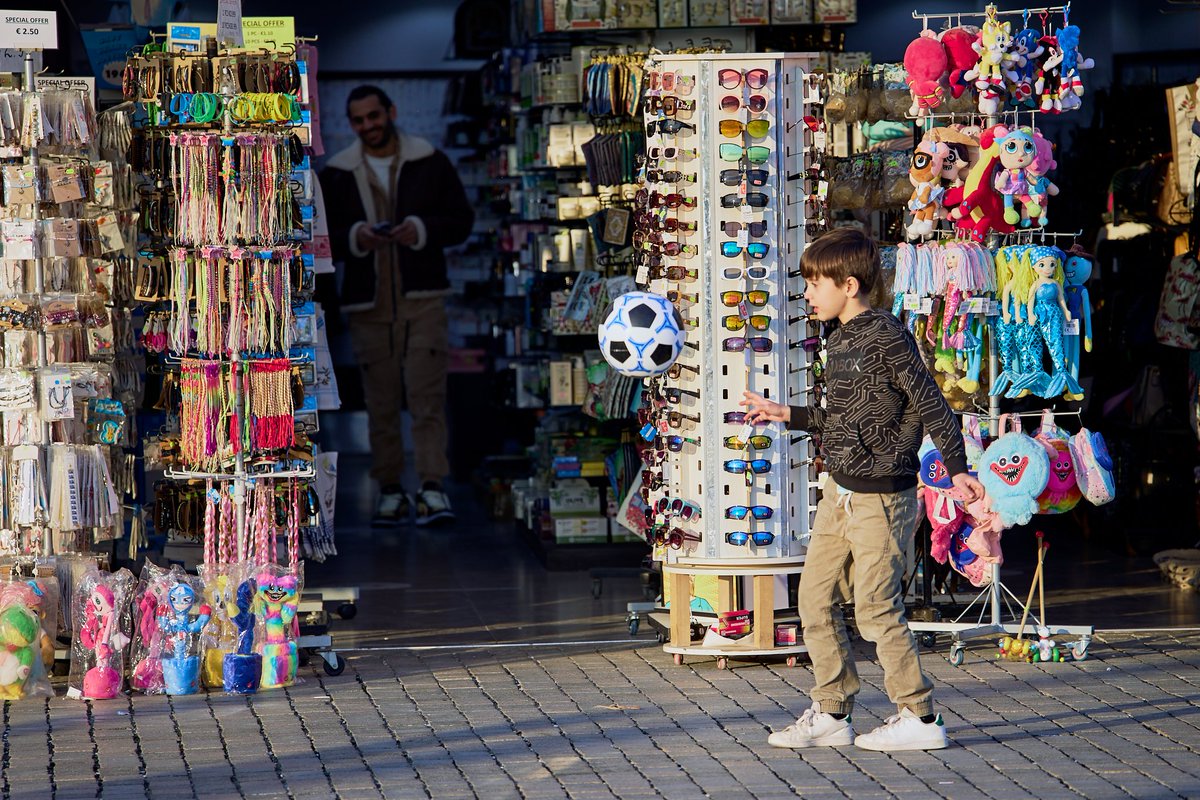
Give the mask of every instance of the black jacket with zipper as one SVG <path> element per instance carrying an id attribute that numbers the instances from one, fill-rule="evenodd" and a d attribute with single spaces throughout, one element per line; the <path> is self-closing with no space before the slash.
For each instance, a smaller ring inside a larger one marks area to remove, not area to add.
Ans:
<path id="1" fill-rule="evenodd" d="M 450 288 L 443 249 L 463 243 L 472 232 L 474 213 L 456 170 L 446 155 L 421 138 L 401 136 L 401 166 L 397 182 L 393 215 L 387 220 L 377 219 L 366 183 L 366 169 L 360 141 L 330 158 L 320 175 L 334 261 L 344 265 L 339 296 L 341 308 L 348 311 L 365 310 L 374 307 L 376 292 L 375 258 L 373 253 L 359 257 L 350 248 L 351 229 L 360 222 L 371 224 L 385 221 L 397 224 L 410 216 L 418 217 L 424 224 L 427 238 L 423 249 L 397 248 L 401 290 L 404 296 L 433 296 L 447 294 Z"/>
<path id="2" fill-rule="evenodd" d="M 869 309 L 834 329 L 826 341 L 826 407 L 792 407 L 789 429 L 819 433 L 827 470 L 838 485 L 853 492 L 888 493 L 910 489 L 916 485 L 919 465 L 918 452 L 925 428 L 941 452 L 950 475 L 967 472 L 966 456 L 960 426 L 920 356 L 915 340 L 899 321 L 885 310 Z"/>

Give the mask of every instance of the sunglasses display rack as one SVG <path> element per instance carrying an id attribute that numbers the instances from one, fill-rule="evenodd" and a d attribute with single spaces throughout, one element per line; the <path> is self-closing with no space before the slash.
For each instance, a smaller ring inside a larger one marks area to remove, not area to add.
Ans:
<path id="1" fill-rule="evenodd" d="M 142 336 L 148 350 L 158 355 L 163 384 L 157 408 L 167 415 L 147 464 L 163 471 L 155 488 L 155 527 L 168 538 L 165 555 L 214 577 L 281 570 L 293 587 L 303 585 L 301 553 L 321 559 L 332 553 L 331 524 L 316 486 L 318 453 L 307 436 L 317 430 L 315 371 L 318 308 L 310 301 L 314 285 L 314 180 L 308 154 L 310 117 L 303 104 L 313 99 L 292 49 L 275 51 L 223 51 L 214 56 L 154 50 L 131 58 L 125 71 L 126 96 L 147 109 L 148 121 L 138 133 L 134 148 L 152 181 L 142 196 L 146 238 L 139 253 L 137 288 L 149 305 Z M 343 611 L 358 599 L 357 587 L 335 587 L 298 599 L 293 613 L 323 615 L 322 601 L 341 601 Z M 345 662 L 332 648 L 332 637 L 324 630 L 297 638 L 297 647 L 320 653 L 328 674 L 339 674 Z M 279 540 L 286 542 L 286 555 L 279 566 Z"/>
<path id="2" fill-rule="evenodd" d="M 755 623 L 752 648 L 777 655 L 803 652 L 803 646 L 774 647 L 775 576 L 799 573 L 816 505 L 812 447 L 808 439 L 777 425 L 745 426 L 739 404 L 748 389 L 781 403 L 803 405 L 813 401 L 811 355 L 819 342 L 802 295 L 799 258 L 806 240 L 807 172 L 821 143 L 808 124 L 807 70 L 815 56 L 804 54 L 663 55 L 647 62 L 649 97 L 646 114 L 648 167 L 646 179 L 639 283 L 675 301 L 686 326 L 688 343 L 670 375 L 648 381 L 659 441 L 667 440 L 661 462 L 642 476 L 648 504 L 655 510 L 655 556 L 663 561 L 674 597 L 689 596 L 693 575 L 717 574 L 723 612 L 740 596 L 733 587 L 739 576 L 753 580 Z M 689 614 L 683 608 L 671 618 L 672 642 L 689 641 Z M 665 83 L 690 88 L 687 105 L 666 101 Z M 684 654 L 715 652 L 710 649 L 671 645 L 678 663 Z M 750 654 L 747 642 L 729 648 L 729 654 Z"/>
<path id="3" fill-rule="evenodd" d="M 0 345 L 0 556 L 51 556 L 92 551 L 94 545 L 122 538 L 131 519 L 138 522 L 133 456 L 124 449 L 138 443 L 132 415 L 140 401 L 141 380 L 131 312 L 132 254 L 136 239 L 132 176 L 120 145 L 129 132 L 128 115 L 120 110 L 97 117 L 86 91 L 35 91 L 33 52 L 25 53 L 24 90 L 0 92 L 0 143 L 5 201 L 0 213 Z"/>

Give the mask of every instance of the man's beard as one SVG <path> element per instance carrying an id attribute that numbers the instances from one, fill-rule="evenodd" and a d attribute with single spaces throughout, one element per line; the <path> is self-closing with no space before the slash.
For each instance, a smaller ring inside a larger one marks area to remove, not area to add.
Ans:
<path id="1" fill-rule="evenodd" d="M 397 132 L 394 124 L 389 121 L 380 130 L 371 133 L 372 136 L 380 136 L 377 140 L 368 145 L 375 148 L 385 147 L 397 138 Z"/>

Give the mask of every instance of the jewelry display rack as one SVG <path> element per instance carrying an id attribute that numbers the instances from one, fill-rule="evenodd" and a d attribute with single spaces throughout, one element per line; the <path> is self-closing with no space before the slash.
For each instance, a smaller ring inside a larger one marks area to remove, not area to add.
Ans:
<path id="1" fill-rule="evenodd" d="M 922 644 L 933 646 L 937 634 L 950 634 L 952 638 L 949 662 L 958 667 L 965 660 L 965 641 L 1004 634 L 1018 634 L 1022 626 L 1012 622 L 1005 622 L 1002 607 L 1011 597 L 1020 607 L 1021 601 L 1000 579 L 1000 566 L 996 564 L 991 567 L 991 580 L 952 622 L 923 621 L 909 621 L 909 629 L 921 636 Z M 962 20 L 992 16 L 1008 16 L 1033 14 L 1062 14 L 1070 5 L 1015 10 L 998 10 L 990 4 L 982 11 L 924 13 L 913 10 L 913 20 L 922 20 L 922 28 L 927 27 L 929 20 L 945 19 L 947 25 L 962 24 Z M 1051 636 L 1079 636 L 1078 640 L 1070 647 L 1075 660 L 1085 659 L 1095 626 L 1053 626 L 1049 628 Z M 990 334 L 987 338 L 989 387 L 994 385 L 999 370 L 995 339 Z M 990 430 L 996 430 L 1001 416 L 999 397 L 990 396 L 988 417 Z M 989 238 L 988 247 L 994 251 L 1001 245 L 1001 237 L 994 232 Z M 1063 236 L 1077 238 L 1078 234 L 1056 234 L 1037 231 L 1036 235 L 1052 238 Z M 1000 115 L 986 118 L 988 127 L 1001 123 Z M 977 606 L 981 611 L 974 622 L 968 620 L 967 616 Z M 1008 610 L 1010 618 L 1017 619 L 1010 606 Z M 1031 113 L 1031 126 L 1036 118 L 1036 111 Z M 1017 236 L 1028 236 L 1030 231 L 1023 231 Z M 1022 416 L 1041 416 L 1042 412 Z M 1045 624 L 1034 617 L 1035 624 Z"/>
<path id="2" fill-rule="evenodd" d="M 663 251 L 672 239 L 685 248 L 678 257 L 665 256 L 660 267 L 639 269 L 637 283 L 660 295 L 677 292 L 690 343 L 679 358 L 682 369 L 666 391 L 681 390 L 669 410 L 680 413 L 678 428 L 669 426 L 665 414 L 658 424 L 658 436 L 683 436 L 682 447 L 664 454 L 661 485 L 649 494 L 649 505 L 680 500 L 697 508 L 700 517 L 656 519 L 673 531 L 675 550 L 665 541 L 654 548 L 670 590 L 668 651 L 680 665 L 685 655 L 713 655 L 722 669 L 730 657 L 787 656 L 789 665 L 806 649 L 802 643 L 775 647 L 775 579 L 801 571 L 816 503 L 810 440 L 792 433 L 783 426 L 751 428 L 725 415 L 739 410 L 744 389 L 788 405 L 812 403 L 809 347 L 813 339 L 798 266 L 807 235 L 805 219 L 810 154 L 824 146 L 821 133 L 805 123 L 812 101 L 806 75 L 814 54 L 682 54 L 654 56 L 648 61 L 646 124 L 672 119 L 685 124 L 677 131 L 659 129 L 646 139 L 651 165 L 645 186 L 652 208 L 664 199 L 668 215 L 696 230 L 663 236 Z M 739 579 L 749 578 L 753 588 L 753 631 L 744 640 L 712 648 L 691 641 L 691 582 L 698 576 L 717 577 L 718 614 L 740 608 Z M 655 95 L 677 97 L 675 116 L 663 116 Z M 768 508 L 737 520 L 726 516 L 727 507 Z M 667 184 L 652 180 L 667 170 L 683 175 Z M 673 76 L 674 91 L 656 81 L 653 74 Z M 751 291 L 768 293 L 764 303 L 752 303 Z M 743 450 L 727 447 L 728 436 L 742 440 Z M 676 148 L 676 159 L 666 164 L 667 148 Z"/>
<path id="3" fill-rule="evenodd" d="M 259 472 L 249 470 L 244 448 L 236 448 L 230 472 L 174 468 L 165 469 L 164 476 L 170 480 L 210 482 L 214 484 L 225 484 L 228 488 L 206 494 L 206 503 L 216 505 L 222 491 L 228 491 L 235 511 L 234 533 L 237 559 L 244 562 L 251 558 L 251 532 L 246 509 L 257 480 L 313 481 L 316 477 L 315 466 Z M 298 650 L 321 656 L 325 673 L 335 676 L 343 672 L 346 662 L 336 651 L 329 630 L 329 618 L 324 609 L 324 602 L 339 602 L 338 615 L 348 620 L 357 613 L 358 587 L 348 587 L 305 588 L 297 606 L 297 620 L 305 620 L 295 641 Z M 230 349 L 227 358 L 231 389 L 229 401 L 233 408 L 245 410 L 250 362 L 237 347 Z M 226 145 L 240 132 L 259 132 L 260 128 L 236 129 L 233 111 L 236 88 L 231 80 L 222 75 L 215 85 L 223 106 L 220 118 L 220 135 Z M 281 246 L 277 241 L 245 245 L 246 249 Z M 304 362 L 308 357 L 293 354 L 289 360 L 293 365 Z M 219 57 L 233 57 L 234 51 L 224 50 Z M 187 133 L 207 132 L 192 128 Z M 310 627 L 313 632 L 305 632 L 302 627 Z"/>

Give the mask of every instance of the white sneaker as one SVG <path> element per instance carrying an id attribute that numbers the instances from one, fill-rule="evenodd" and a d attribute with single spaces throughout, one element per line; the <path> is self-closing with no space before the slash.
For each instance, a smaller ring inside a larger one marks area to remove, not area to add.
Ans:
<path id="1" fill-rule="evenodd" d="M 816 746 L 841 746 L 851 744 L 855 736 L 849 716 L 838 720 L 830 714 L 821 711 L 819 702 L 815 702 L 796 722 L 782 730 L 769 734 L 768 745 L 784 748 L 804 748 Z"/>
<path id="2" fill-rule="evenodd" d="M 450 504 L 449 498 L 439 485 L 427 483 L 417 495 L 416 525 L 422 527 L 448 524 L 455 521 L 455 516 Z"/>
<path id="3" fill-rule="evenodd" d="M 923 723 L 918 715 L 906 708 L 899 713 L 888 718 L 883 725 L 868 733 L 859 736 L 853 741 L 857 747 L 869 750 L 887 752 L 917 750 L 932 750 L 946 748 L 948 744 L 943 719 L 939 713 L 932 723 Z"/>

